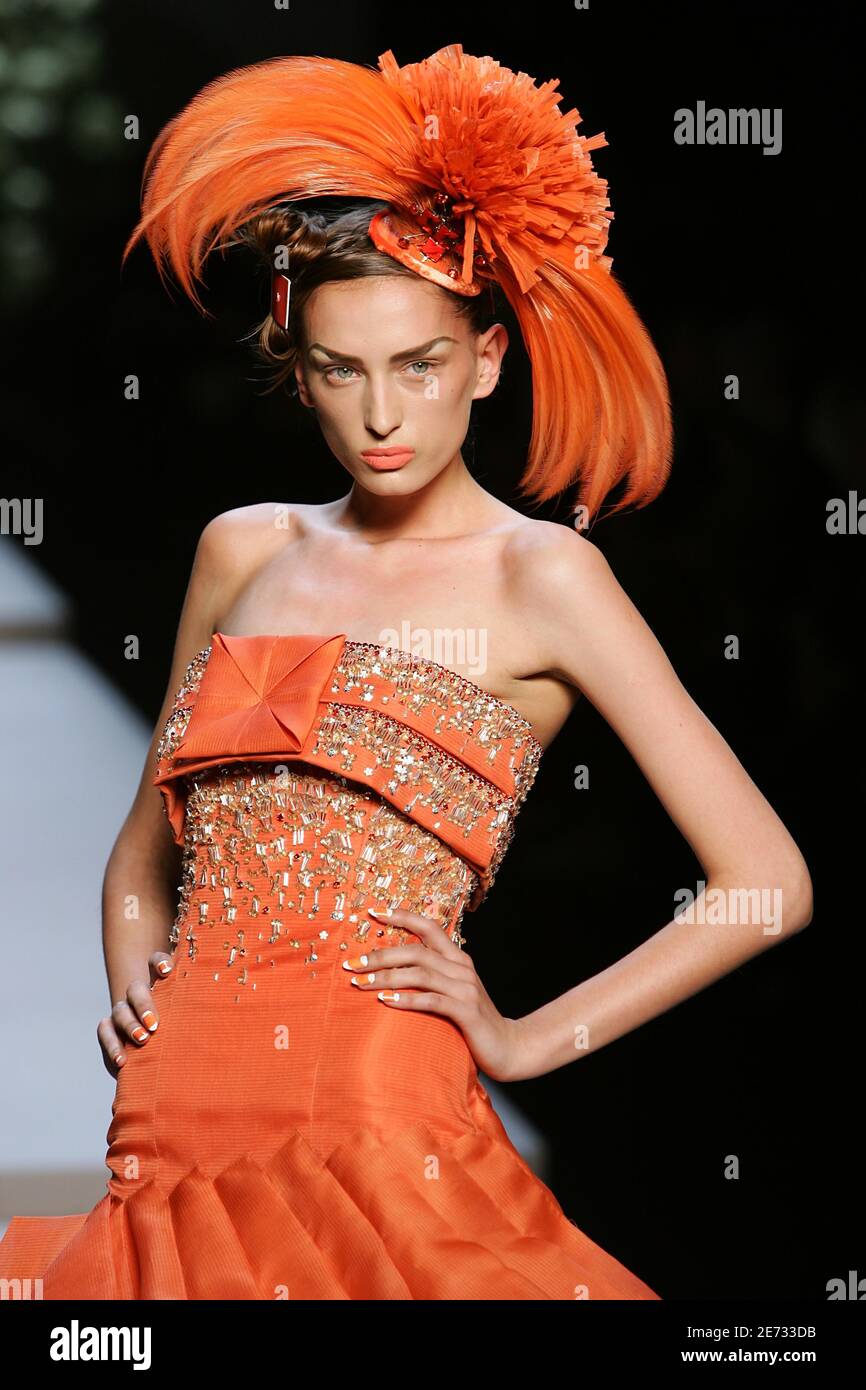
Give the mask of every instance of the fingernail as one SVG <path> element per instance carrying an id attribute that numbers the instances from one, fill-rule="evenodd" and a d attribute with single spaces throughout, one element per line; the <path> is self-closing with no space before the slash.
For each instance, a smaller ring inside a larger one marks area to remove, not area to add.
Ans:
<path id="1" fill-rule="evenodd" d="M 371 908 L 367 908 L 368 912 L 372 916 L 386 919 L 391 917 L 392 913 L 391 909 L 385 909 L 379 910 Z"/>
<path id="2" fill-rule="evenodd" d="M 358 957 L 344 959 L 342 963 L 343 968 L 347 970 L 354 970 L 362 968 L 369 964 L 368 956 L 365 954 Z"/>
<path id="3" fill-rule="evenodd" d="M 158 1021 L 152 1011 L 147 1010 L 142 1015 L 142 1020 L 150 1032 L 155 1031 L 158 1025 Z"/>
<path id="4" fill-rule="evenodd" d="M 375 979 L 375 974 L 367 974 L 366 981 L 367 984 L 372 984 Z M 354 985 L 360 985 L 361 982 L 354 976 L 352 976 L 350 982 Z"/>
<path id="5" fill-rule="evenodd" d="M 163 976 L 170 972 L 173 967 L 172 966 L 171 962 L 164 960 L 158 963 L 156 967 L 159 974 Z"/>
<path id="6" fill-rule="evenodd" d="M 123 1065 L 124 1061 L 124 1058 L 122 1054 L 119 1053 L 114 1056 L 114 1060 L 117 1065 Z"/>
<path id="7" fill-rule="evenodd" d="M 399 992 L 380 991 L 377 996 L 382 1002 L 398 1001 L 400 997 Z"/>
<path id="8" fill-rule="evenodd" d="M 135 1040 L 139 1042 L 143 1042 L 148 1039 L 149 1033 L 143 1028 L 139 1026 L 133 1030 L 132 1035 Z"/>

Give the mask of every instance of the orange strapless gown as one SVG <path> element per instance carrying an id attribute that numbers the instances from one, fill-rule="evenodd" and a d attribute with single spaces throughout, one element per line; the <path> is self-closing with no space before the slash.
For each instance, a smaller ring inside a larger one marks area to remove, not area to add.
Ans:
<path id="1" fill-rule="evenodd" d="M 183 849 L 179 910 L 172 931 L 174 970 L 152 986 L 161 1022 L 143 1049 L 128 1045 L 108 1128 L 107 1193 L 90 1212 L 59 1217 L 14 1217 L 0 1246 L 0 1279 L 41 1282 L 47 1299 L 658 1299 L 653 1290 L 579 1230 L 513 1147 L 482 1086 L 464 1035 L 452 1021 L 424 1011 L 400 1011 L 351 985 L 341 960 L 369 948 L 418 938 L 367 917 L 367 906 L 427 911 L 432 898 L 446 906 L 450 939 L 463 946 L 460 923 L 485 897 L 513 832 L 514 818 L 536 775 L 542 750 L 524 716 L 448 667 L 408 653 L 335 635 L 233 636 L 218 632 L 189 665 L 160 741 L 156 777 L 175 840 Z"/>

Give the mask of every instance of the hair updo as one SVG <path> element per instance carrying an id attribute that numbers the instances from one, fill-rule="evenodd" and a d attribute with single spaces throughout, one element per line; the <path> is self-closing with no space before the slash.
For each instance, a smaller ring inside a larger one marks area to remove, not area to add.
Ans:
<path id="1" fill-rule="evenodd" d="M 270 273 L 283 269 L 291 281 L 289 328 L 285 331 L 269 313 L 251 333 L 257 355 L 271 370 L 269 392 L 286 383 L 289 397 L 298 396 L 294 368 L 304 349 L 304 306 L 314 290 L 324 283 L 387 275 L 423 278 L 387 253 L 380 252 L 367 233 L 373 214 L 389 206 L 385 201 L 365 200 L 334 217 L 318 211 L 308 211 L 294 204 L 269 210 L 252 218 L 239 231 L 237 239 L 250 247 Z M 504 310 L 504 297 L 496 284 L 474 297 L 465 296 L 425 281 L 450 299 L 456 311 L 468 317 L 472 333 L 483 333 Z"/>

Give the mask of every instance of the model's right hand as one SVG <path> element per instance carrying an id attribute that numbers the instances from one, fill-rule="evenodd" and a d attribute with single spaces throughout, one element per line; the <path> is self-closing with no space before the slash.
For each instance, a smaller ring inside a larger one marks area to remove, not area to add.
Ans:
<path id="1" fill-rule="evenodd" d="M 149 958 L 150 981 L 134 980 L 128 985 L 125 997 L 114 1004 L 111 1014 L 101 1019 L 96 1030 L 106 1067 L 115 1080 L 125 1061 L 125 1045 L 131 1040 L 137 1046 L 145 1046 L 152 1032 L 156 1030 L 159 1022 L 150 987 L 154 980 L 168 974 L 173 967 L 172 957 L 164 951 L 155 951 Z"/>

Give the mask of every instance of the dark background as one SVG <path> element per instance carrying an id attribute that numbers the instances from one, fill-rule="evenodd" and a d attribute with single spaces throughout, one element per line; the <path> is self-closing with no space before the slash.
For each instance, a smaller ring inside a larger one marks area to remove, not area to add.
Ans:
<path id="1" fill-rule="evenodd" d="M 142 159 L 158 130 L 204 83 L 232 68 L 285 52 L 325 54 L 371 65 L 390 47 L 400 63 L 417 61 L 451 41 L 543 80 L 559 76 L 564 108 L 578 107 L 582 133 L 608 136 L 593 162 L 611 186 L 613 267 L 653 335 L 669 375 L 677 440 L 671 482 L 648 510 L 598 523 L 591 535 L 663 644 L 686 687 L 725 737 L 803 849 L 815 884 L 815 916 L 809 928 L 668 1013 L 592 1056 L 511 1090 L 549 1136 L 558 1160 L 549 1182 L 570 1217 L 666 1298 L 826 1298 L 826 1280 L 865 1267 L 854 1179 L 862 909 L 855 878 L 860 807 L 854 665 L 862 645 L 863 536 L 826 534 L 827 500 L 863 487 L 862 229 L 852 211 L 862 172 L 859 62 L 852 9 L 771 4 L 538 5 L 519 7 L 342 3 L 310 4 L 127 3 L 69 14 L 60 4 L 28 5 L 7 21 L 8 50 L 40 43 L 60 57 L 51 81 L 6 69 L 0 81 L 18 101 L 1 137 L 6 169 L 0 227 L 4 319 L 2 495 L 45 498 L 45 541 L 26 550 L 72 597 L 80 646 L 154 722 L 163 696 L 179 612 L 197 539 L 206 521 L 226 509 L 263 500 L 326 501 L 347 491 L 347 478 L 301 409 L 264 390 L 243 336 L 264 311 L 264 288 L 241 251 L 208 265 L 205 321 L 178 291 L 167 297 L 143 246 L 120 274 L 120 252 L 136 219 Z M 606 966 L 671 919 L 673 887 L 700 878 L 700 867 L 617 737 L 584 699 L 545 757 L 489 902 L 463 926 L 479 972 L 503 1014 L 525 1014 Z M 511 503 L 529 439 L 529 372 L 519 335 L 512 334 L 504 385 L 477 413 L 467 460 L 484 485 Z M 783 108 L 782 153 L 770 157 L 755 146 L 676 146 L 672 113 L 701 99 L 708 105 Z M 123 401 L 124 374 L 141 376 L 142 401 Z M 575 764 L 591 766 L 591 790 L 574 792 Z M 142 660 L 124 660 L 123 639 L 140 634 Z M 140 141 L 122 139 L 123 117 L 140 116 Z M 723 399 L 723 377 L 739 374 L 740 401 Z M 723 1179 L 725 1155 L 740 1156 L 740 1180 Z M 728 633 L 740 635 L 740 660 L 722 657 Z M 533 512 L 569 524 L 564 506 Z"/>

